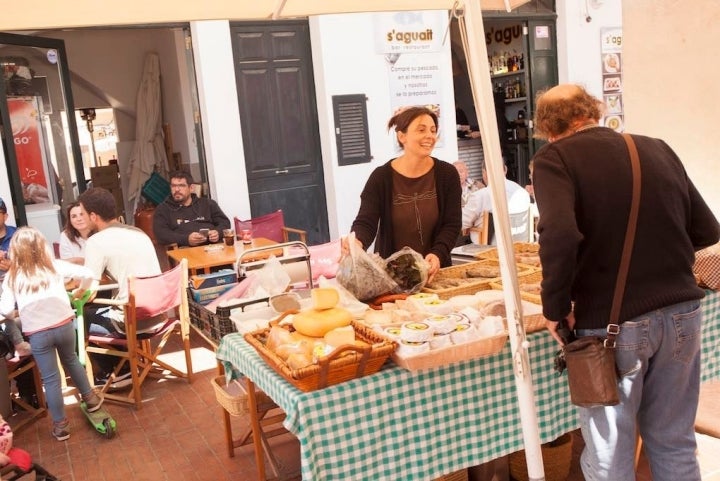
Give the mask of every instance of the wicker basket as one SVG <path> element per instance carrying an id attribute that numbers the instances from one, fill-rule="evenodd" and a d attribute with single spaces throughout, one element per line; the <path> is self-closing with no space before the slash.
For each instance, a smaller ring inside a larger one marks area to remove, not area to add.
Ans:
<path id="1" fill-rule="evenodd" d="M 491 337 L 483 338 L 468 342 L 444 347 L 431 350 L 427 352 L 407 357 L 400 357 L 395 353 L 392 354 L 393 361 L 401 367 L 411 371 L 436 367 L 467 360 L 490 356 L 496 354 L 502 350 L 508 338 L 507 332 Z"/>
<path id="2" fill-rule="evenodd" d="M 518 273 L 518 283 L 521 284 L 525 283 L 530 284 L 538 283 L 542 281 L 542 271 L 535 269 L 536 270 L 522 274 Z M 521 290 L 520 295 L 522 299 L 535 304 L 541 304 L 541 298 L 540 294 L 525 292 Z M 501 290 L 503 289 L 502 279 L 498 279 L 491 282 L 491 288 Z"/>
<path id="3" fill-rule="evenodd" d="M 468 469 L 462 469 L 442 476 L 432 481 L 468 481 Z"/>
<path id="4" fill-rule="evenodd" d="M 320 358 L 316 364 L 297 369 L 292 369 L 278 355 L 267 348 L 266 343 L 270 328 L 249 333 L 244 336 L 248 343 L 256 349 L 258 353 L 276 372 L 293 385 L 304 392 L 312 391 L 377 372 L 396 348 L 396 344 L 369 328 L 353 321 L 352 325 L 355 331 L 356 338 L 364 342 L 365 346 L 348 344 L 337 349 L 327 356 Z"/>
<path id="5" fill-rule="evenodd" d="M 539 244 L 535 243 L 519 242 L 513 242 L 513 249 L 516 254 L 537 254 L 539 251 Z M 497 259 L 499 256 L 497 248 L 494 248 L 479 252 L 474 256 L 480 259 Z"/>
<path id="6" fill-rule="evenodd" d="M 439 298 L 446 300 L 454 296 L 466 294 L 473 294 L 478 291 L 491 289 L 490 282 L 498 278 L 468 278 L 466 274 L 469 269 L 486 266 L 497 267 L 500 263 L 496 260 L 481 260 L 444 268 L 441 268 L 435 276 L 435 280 L 452 279 L 466 279 L 468 281 L 459 286 L 444 288 L 435 288 L 426 286 L 421 290 L 424 292 L 437 294 Z"/>
<path id="7" fill-rule="evenodd" d="M 236 416 L 243 416 L 249 412 L 248 400 L 246 391 L 239 381 L 233 381 L 227 386 L 225 375 L 220 375 L 211 379 L 211 384 L 214 390 L 217 401 L 229 414 Z M 274 403 L 264 392 L 258 389 L 256 393 L 257 404 L 260 405 Z"/>
<path id="8" fill-rule="evenodd" d="M 542 445 L 541 449 L 546 481 L 565 481 L 569 474 L 572 458 L 572 437 L 571 433 L 566 433 L 554 441 Z M 527 467 L 524 450 L 509 454 L 509 468 L 511 476 L 518 481 L 528 481 L 529 477 L 527 471 Z"/>

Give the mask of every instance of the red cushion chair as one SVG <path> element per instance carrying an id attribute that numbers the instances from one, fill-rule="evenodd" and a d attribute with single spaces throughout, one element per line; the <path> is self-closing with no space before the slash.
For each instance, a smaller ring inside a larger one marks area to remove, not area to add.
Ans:
<path id="1" fill-rule="evenodd" d="M 274 212 L 248 220 L 242 220 L 237 217 L 233 218 L 237 235 L 244 229 L 250 229 L 254 238 L 266 238 L 281 243 L 290 241 L 290 234 L 295 234 L 301 242 L 306 243 L 306 231 L 285 226 L 283 211 L 280 209 Z"/>

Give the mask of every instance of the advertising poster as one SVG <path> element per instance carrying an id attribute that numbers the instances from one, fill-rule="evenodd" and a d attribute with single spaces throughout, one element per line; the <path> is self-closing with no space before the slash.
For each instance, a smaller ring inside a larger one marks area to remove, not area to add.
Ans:
<path id="1" fill-rule="evenodd" d="M 622 78 L 622 29 L 618 27 L 616 28 L 606 28 L 601 30 L 601 51 L 603 98 L 606 108 L 605 115 L 601 121 L 602 125 L 611 128 L 617 132 L 624 132 L 624 118 L 622 93 L 623 89 Z"/>
<path id="2" fill-rule="evenodd" d="M 441 92 L 440 70 L 443 29 L 443 16 L 428 12 L 400 12 L 396 13 L 379 13 L 374 15 L 376 53 L 384 56 L 388 70 L 391 116 L 405 108 L 413 106 L 422 106 L 431 109 L 440 117 L 443 113 L 440 108 Z M 439 136 L 436 146 L 443 146 L 442 136 Z"/>
<path id="3" fill-rule="evenodd" d="M 44 153 L 44 145 L 37 101 L 37 97 L 9 97 L 7 101 L 12 130 L 18 169 L 26 203 L 40 203 L 51 202 L 48 186 L 48 175 Z"/>

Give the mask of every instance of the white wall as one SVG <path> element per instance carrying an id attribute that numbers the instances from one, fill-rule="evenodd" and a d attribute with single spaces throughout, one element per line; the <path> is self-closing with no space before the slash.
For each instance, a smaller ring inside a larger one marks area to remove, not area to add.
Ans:
<path id="1" fill-rule="evenodd" d="M 716 0 L 697 0 L 690 2 L 679 2 L 675 0 L 635 0 L 623 3 L 624 43 L 623 51 L 626 125 L 630 131 L 662 138 L 675 150 L 683 162 L 690 177 L 713 210 L 720 219 L 720 191 L 717 178 L 720 166 L 716 117 L 720 111 L 720 97 L 718 93 L 720 66 L 716 49 L 720 42 L 720 3 Z"/>
<path id="2" fill-rule="evenodd" d="M 225 20 L 211 21 L 191 22 L 191 29 L 202 124 L 203 138 L 208 171 L 208 180 L 213 198 L 229 217 L 238 216 L 244 219 L 250 218 L 250 208 L 236 86 L 229 23 Z"/>
<path id="3" fill-rule="evenodd" d="M 373 14 L 362 13 L 311 17 L 310 22 L 320 135 L 323 158 L 330 233 L 330 238 L 335 239 L 348 233 L 359 208 L 361 191 L 372 170 L 398 155 L 394 133 L 387 133 L 386 126 L 392 113 L 389 88 L 388 65 L 383 54 L 376 53 Z M 332 107 L 332 95 L 361 94 L 367 95 L 368 119 L 372 162 L 342 167 L 337 165 L 337 154 Z M 457 158 L 457 141 L 455 133 L 453 82 L 449 41 L 443 47 L 441 55 L 441 119 L 440 131 L 448 134 L 443 136 L 443 145 L 435 149 L 433 155 L 442 160 L 452 161 Z M 437 11 L 428 15 L 438 15 L 447 18 L 447 11 Z"/>
<path id="4" fill-rule="evenodd" d="M 604 0 L 598 8 L 593 8 L 587 0 L 557 0 L 556 7 L 558 16 L 557 23 L 558 49 L 558 70 L 560 83 L 575 83 L 584 85 L 589 92 L 602 99 L 602 67 L 600 53 L 601 28 L 621 27 L 623 23 L 622 18 L 622 8 L 620 0 Z M 591 21 L 585 20 L 589 14 Z M 625 64 L 624 68 L 630 67 Z"/>

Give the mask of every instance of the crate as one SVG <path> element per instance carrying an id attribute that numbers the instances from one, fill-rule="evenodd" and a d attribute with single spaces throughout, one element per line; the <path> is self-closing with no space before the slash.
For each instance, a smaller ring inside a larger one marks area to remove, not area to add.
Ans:
<path id="1" fill-rule="evenodd" d="M 336 349 L 330 354 L 319 359 L 317 364 L 313 364 L 299 369 L 292 369 L 277 354 L 266 347 L 267 338 L 271 328 L 268 328 L 245 334 L 246 341 L 257 351 L 261 358 L 282 377 L 301 391 L 307 392 L 320 389 L 346 381 L 375 373 L 379 370 L 396 347 L 395 343 L 387 339 L 370 328 L 353 321 L 353 326 L 358 340 L 363 341 L 364 347 L 357 344 L 347 344 Z"/>
<path id="2" fill-rule="evenodd" d="M 218 306 L 216 312 L 214 313 L 189 296 L 188 301 L 191 324 L 197 328 L 203 335 L 207 339 L 217 345 L 224 336 L 231 333 L 238 332 L 235 324 L 230 318 L 231 311 L 236 306 Z"/>
<path id="3" fill-rule="evenodd" d="M 142 186 L 141 192 L 144 197 L 156 205 L 160 205 L 170 194 L 170 185 L 168 181 L 157 173 L 153 172 L 147 181 Z"/>

